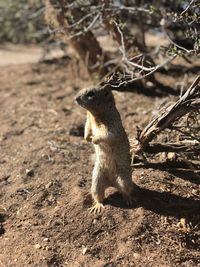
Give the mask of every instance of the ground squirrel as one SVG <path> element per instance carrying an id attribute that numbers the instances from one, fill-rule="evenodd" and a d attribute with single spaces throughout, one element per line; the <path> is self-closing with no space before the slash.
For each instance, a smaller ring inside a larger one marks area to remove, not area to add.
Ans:
<path id="1" fill-rule="evenodd" d="M 98 88 L 88 89 L 84 89 L 79 92 L 76 97 L 76 101 L 79 105 L 87 110 L 87 121 L 86 119 L 84 138 L 89 142 L 93 142 L 96 154 L 96 160 L 93 172 L 92 179 L 91 193 L 95 202 L 94 206 L 90 208 L 90 212 L 99 213 L 103 207 L 104 194 L 107 187 L 112 186 L 118 189 L 125 199 L 128 204 L 131 204 L 131 195 L 134 184 L 131 179 L 130 152 L 130 147 L 127 135 L 123 127 L 120 115 L 115 105 L 115 101 L 111 89 L 110 85 L 105 85 Z"/>

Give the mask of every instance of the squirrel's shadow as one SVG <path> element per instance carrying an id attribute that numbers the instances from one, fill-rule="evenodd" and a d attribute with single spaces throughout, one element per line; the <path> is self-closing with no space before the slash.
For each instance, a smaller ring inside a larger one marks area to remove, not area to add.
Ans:
<path id="1" fill-rule="evenodd" d="M 133 202 L 133 205 L 128 207 L 124 202 L 121 195 L 117 192 L 111 195 L 105 200 L 105 204 L 109 204 L 113 206 L 123 208 L 130 209 L 134 209 L 140 207 L 142 207 L 147 210 L 150 210 L 158 214 L 169 216 L 173 216 L 178 218 L 183 217 L 188 219 L 192 216 L 200 214 L 200 200 L 196 200 L 175 195 L 171 193 L 154 191 L 153 190 L 140 188 L 138 187 L 136 191 L 135 196 L 136 201 Z"/>

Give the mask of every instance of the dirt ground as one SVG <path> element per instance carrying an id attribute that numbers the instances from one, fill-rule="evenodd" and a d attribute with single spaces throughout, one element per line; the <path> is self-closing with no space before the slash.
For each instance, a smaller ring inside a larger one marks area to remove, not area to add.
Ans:
<path id="1" fill-rule="evenodd" d="M 178 173 L 175 175 L 166 171 L 138 168 L 133 170 L 132 178 L 140 188 L 137 198 L 137 204 L 129 208 L 124 205 L 121 196 L 113 189 L 108 190 L 104 212 L 100 215 L 88 215 L 88 209 L 91 205 L 90 193 L 93 148 L 83 140 L 83 126 L 85 119 L 85 112 L 74 103 L 74 96 L 79 89 L 90 84 L 88 78 L 77 66 L 78 62 L 68 58 L 36 64 L 24 64 L 12 66 L 5 66 L 0 68 L 0 173 L 0 267 L 19 267 L 23 266 L 40 267 L 62 266 L 77 267 L 113 267 L 117 266 L 156 267 L 171 267 L 176 266 L 193 267 L 200 266 L 200 179 L 188 175 L 184 176 Z M 150 119 L 155 110 L 164 99 L 156 97 L 148 97 L 137 93 L 123 92 L 115 92 L 117 106 L 121 114 L 125 128 L 130 138 L 136 136 L 136 126 L 143 128 Z M 170 77 L 165 78 L 168 83 L 174 86 L 175 80 L 181 82 L 181 76 L 174 79 Z"/>

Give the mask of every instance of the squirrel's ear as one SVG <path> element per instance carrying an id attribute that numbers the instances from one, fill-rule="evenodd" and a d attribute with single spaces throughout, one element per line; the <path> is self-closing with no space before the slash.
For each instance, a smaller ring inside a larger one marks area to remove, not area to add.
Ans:
<path id="1" fill-rule="evenodd" d="M 108 90 L 112 90 L 112 86 L 110 84 L 106 84 L 102 87 L 104 87 L 104 89 Z"/>

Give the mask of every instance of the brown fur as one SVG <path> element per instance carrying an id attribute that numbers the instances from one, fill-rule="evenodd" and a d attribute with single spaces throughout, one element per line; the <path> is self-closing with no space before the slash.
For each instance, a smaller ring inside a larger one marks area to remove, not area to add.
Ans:
<path id="1" fill-rule="evenodd" d="M 127 135 L 123 127 L 119 112 L 117 110 L 112 92 L 109 85 L 105 85 L 104 87 L 91 89 L 84 89 L 80 91 L 76 97 L 76 100 L 78 104 L 87 110 L 87 118 L 85 126 L 85 132 L 84 136 L 85 140 L 94 144 L 96 155 L 96 160 L 93 172 L 91 192 L 95 203 L 94 207 L 91 208 L 91 211 L 100 212 L 102 207 L 106 188 L 110 186 L 116 187 L 123 195 L 130 204 L 131 196 L 133 185 L 131 178 L 130 155 L 130 148 Z"/>

